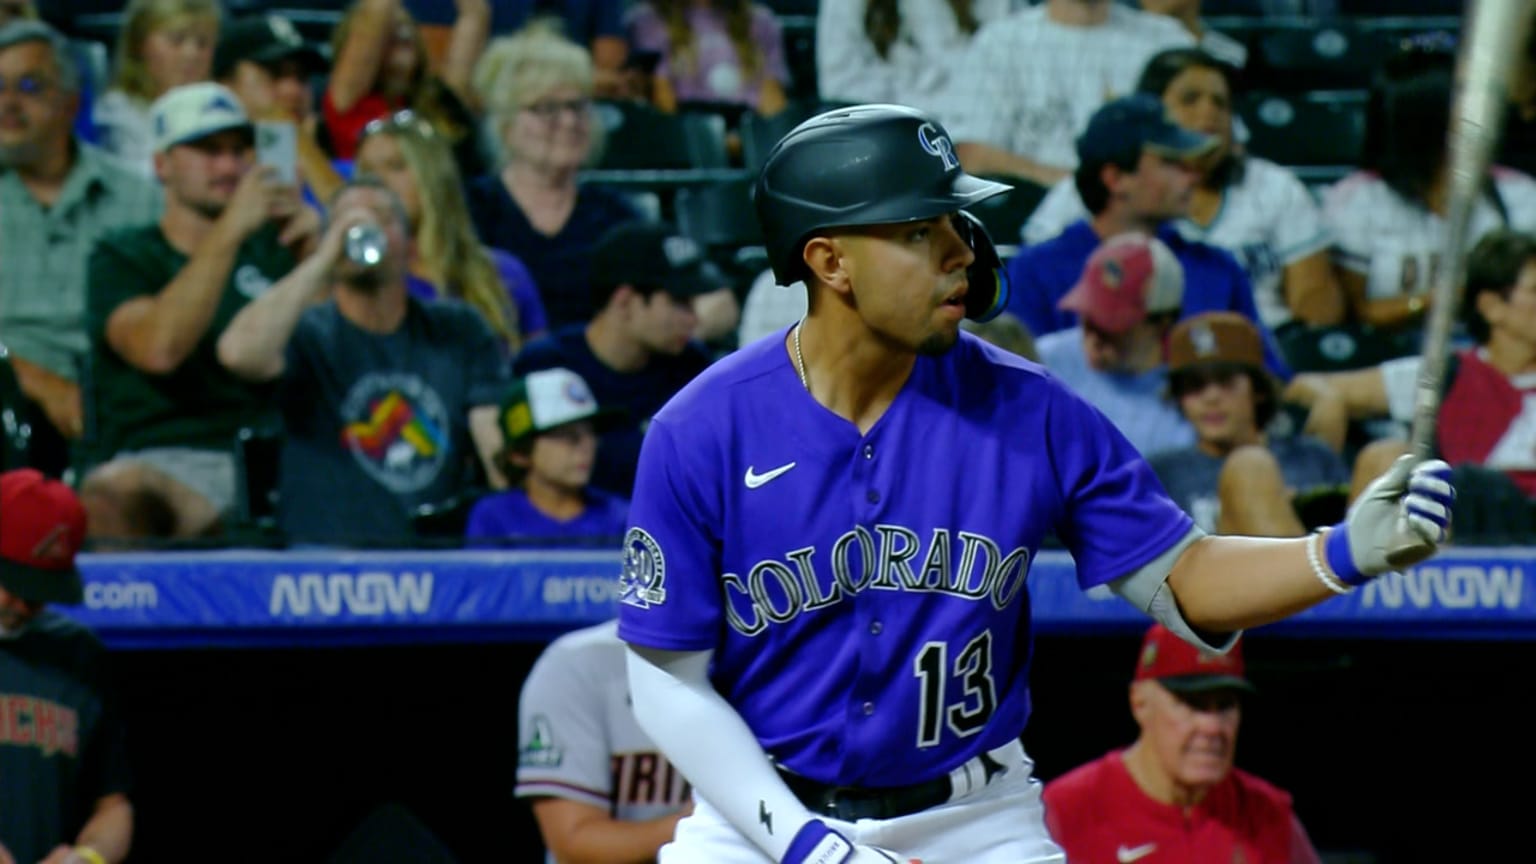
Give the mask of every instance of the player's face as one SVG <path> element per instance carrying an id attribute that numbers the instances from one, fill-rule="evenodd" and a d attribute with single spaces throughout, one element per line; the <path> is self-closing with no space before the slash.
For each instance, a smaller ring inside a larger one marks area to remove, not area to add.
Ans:
<path id="1" fill-rule="evenodd" d="M 1201 442 L 1211 444 L 1223 450 L 1253 442 L 1257 434 L 1252 378 L 1247 374 L 1235 369 L 1195 370 L 1181 374 L 1182 382 L 1179 386 L 1179 405 L 1184 415 L 1194 427 Z"/>
<path id="2" fill-rule="evenodd" d="M 1135 172 L 1124 176 L 1121 186 L 1128 211 L 1134 218 L 1151 223 L 1159 223 L 1187 215 L 1197 174 L 1196 169 L 1188 161 L 1147 151 L 1143 152 Z"/>
<path id="3" fill-rule="evenodd" d="M 1536 350 L 1536 259 L 1525 264 L 1515 285 L 1511 289 L 1507 298 L 1499 298 L 1491 294 L 1486 294 L 1479 298 L 1479 310 L 1488 321 L 1494 339 L 1509 340 Z"/>
<path id="4" fill-rule="evenodd" d="M 1195 694 L 1178 695 L 1154 682 L 1146 682 L 1152 685 L 1144 689 L 1146 701 L 1138 717 L 1143 729 L 1143 740 L 1152 747 L 1158 763 L 1171 781 L 1181 787 L 1196 789 L 1215 784 L 1224 778 L 1232 768 L 1241 717 L 1240 697 L 1235 690 L 1217 690 Z"/>
<path id="5" fill-rule="evenodd" d="M 1223 152 L 1231 146 L 1232 115 L 1231 94 L 1225 78 L 1215 70 L 1204 67 L 1191 67 L 1174 77 L 1163 94 L 1163 102 L 1173 120 L 1184 128 L 1219 138 Z"/>
<path id="6" fill-rule="evenodd" d="M 685 349 L 698 325 L 698 318 L 690 299 L 675 296 L 663 291 L 655 291 L 648 298 L 634 297 L 630 318 L 632 335 L 651 352 L 667 355 L 678 355 Z"/>
<path id="7" fill-rule="evenodd" d="M 872 226 L 839 238 L 857 309 L 866 326 L 883 340 L 922 354 L 940 354 L 955 344 L 965 312 L 966 270 L 976 257 L 957 231 L 949 214 L 924 221 Z"/>
<path id="8" fill-rule="evenodd" d="M 529 459 L 529 475 L 537 481 L 572 493 L 579 492 L 587 486 L 593 469 L 598 440 L 592 423 L 588 421 L 576 421 L 550 430 L 535 437 Z"/>
<path id="9" fill-rule="evenodd" d="M 184 206 L 197 211 L 210 220 L 218 218 L 233 197 L 241 180 L 254 162 L 252 138 L 249 132 L 231 130 L 211 135 L 190 143 L 175 146 L 156 157 L 157 171 L 168 194 Z"/>
<path id="10" fill-rule="evenodd" d="M 0 587 L 0 629 L 10 633 L 14 633 L 22 629 L 42 611 L 43 605 L 28 602 Z"/>

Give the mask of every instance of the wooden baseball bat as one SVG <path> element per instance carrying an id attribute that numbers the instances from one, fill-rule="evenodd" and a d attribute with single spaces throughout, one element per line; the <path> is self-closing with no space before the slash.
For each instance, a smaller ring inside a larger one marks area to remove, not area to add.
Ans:
<path id="1" fill-rule="evenodd" d="M 1470 10 L 1459 52 L 1448 140 L 1449 179 L 1445 236 L 1431 288 L 1432 306 L 1423 337 L 1421 367 L 1417 382 L 1410 444 L 1414 454 L 1424 459 L 1432 455 L 1435 445 L 1437 417 L 1448 356 L 1451 330 L 1457 314 L 1464 278 L 1470 216 L 1483 189 L 1507 108 L 1510 78 L 1518 52 L 1524 47 L 1536 0 L 1477 0 Z"/>

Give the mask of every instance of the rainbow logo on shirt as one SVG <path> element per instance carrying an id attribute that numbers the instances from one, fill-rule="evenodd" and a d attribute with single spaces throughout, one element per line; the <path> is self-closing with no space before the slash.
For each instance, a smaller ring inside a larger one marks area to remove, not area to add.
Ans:
<path id="1" fill-rule="evenodd" d="M 411 493 L 423 489 L 436 479 L 452 448 L 452 427 L 441 397 L 425 381 L 411 373 L 368 373 L 352 385 L 340 408 L 340 441 L 367 474 L 395 493 Z"/>

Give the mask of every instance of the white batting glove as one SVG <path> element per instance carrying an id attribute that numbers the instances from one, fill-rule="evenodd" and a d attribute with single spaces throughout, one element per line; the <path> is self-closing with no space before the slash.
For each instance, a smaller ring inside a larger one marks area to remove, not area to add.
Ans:
<path id="1" fill-rule="evenodd" d="M 1349 585 L 1359 585 L 1380 574 L 1423 561 L 1433 555 L 1448 536 L 1455 492 L 1450 482 L 1451 466 L 1440 460 L 1417 462 L 1414 456 L 1403 456 L 1367 487 L 1348 511 L 1344 522 L 1329 531 L 1325 546 L 1326 562 L 1340 580 Z"/>
<path id="2" fill-rule="evenodd" d="M 800 828 L 782 860 L 782 864 L 922 864 L 919 860 L 904 857 L 895 852 L 866 845 L 857 845 L 819 820 L 812 820 Z"/>

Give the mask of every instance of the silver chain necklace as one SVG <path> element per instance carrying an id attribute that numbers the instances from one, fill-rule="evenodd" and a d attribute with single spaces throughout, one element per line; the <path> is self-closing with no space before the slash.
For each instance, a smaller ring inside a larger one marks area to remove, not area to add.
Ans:
<path id="1" fill-rule="evenodd" d="M 794 330 L 793 339 L 797 371 L 803 386 L 808 393 L 809 391 L 809 386 L 805 362 L 803 356 L 801 345 L 801 331 L 803 327 L 803 318 L 802 321 L 797 323 Z"/>

